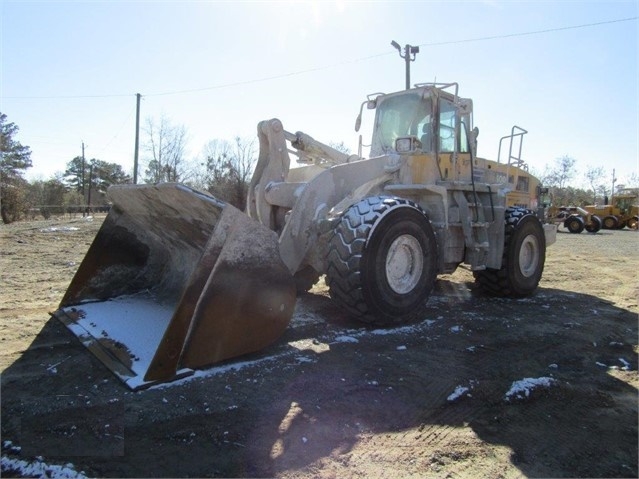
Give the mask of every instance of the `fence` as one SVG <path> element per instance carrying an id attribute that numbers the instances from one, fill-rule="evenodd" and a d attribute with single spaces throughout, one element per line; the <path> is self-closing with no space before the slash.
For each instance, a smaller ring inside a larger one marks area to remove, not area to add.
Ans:
<path id="1" fill-rule="evenodd" d="M 100 213 L 108 213 L 112 205 L 38 205 L 31 208 L 30 207 L 27 213 L 27 218 L 34 220 L 41 216 L 45 219 L 48 219 L 52 217 L 62 217 L 75 218 L 79 216 L 85 216 Z"/>

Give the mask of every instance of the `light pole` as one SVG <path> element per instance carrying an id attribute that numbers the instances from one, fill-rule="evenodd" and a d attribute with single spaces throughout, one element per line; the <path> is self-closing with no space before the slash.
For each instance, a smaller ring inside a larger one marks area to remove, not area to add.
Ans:
<path id="1" fill-rule="evenodd" d="M 402 54 L 402 50 L 400 46 L 394 39 L 391 43 L 392 46 L 398 50 L 400 57 L 405 60 L 406 70 L 406 89 L 410 89 L 410 62 L 415 60 L 416 54 L 419 53 L 419 46 L 414 46 L 406 44 L 404 48 L 404 54 Z"/>

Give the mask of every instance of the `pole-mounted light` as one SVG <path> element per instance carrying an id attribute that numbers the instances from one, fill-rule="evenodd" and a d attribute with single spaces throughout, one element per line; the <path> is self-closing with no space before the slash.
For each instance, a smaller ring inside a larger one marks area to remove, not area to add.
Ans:
<path id="1" fill-rule="evenodd" d="M 400 46 L 395 40 L 391 41 L 391 45 L 398 50 L 400 57 L 405 60 L 406 70 L 406 89 L 410 89 L 410 62 L 415 60 L 416 54 L 419 53 L 419 46 L 414 46 L 406 44 L 404 48 L 404 52 L 402 55 L 402 50 Z"/>

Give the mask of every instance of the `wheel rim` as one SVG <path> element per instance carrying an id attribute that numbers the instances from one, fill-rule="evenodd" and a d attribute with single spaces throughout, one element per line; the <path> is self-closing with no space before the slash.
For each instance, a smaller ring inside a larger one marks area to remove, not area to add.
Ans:
<path id="1" fill-rule="evenodd" d="M 408 235 L 401 235 L 394 240 L 390 246 L 386 258 L 386 278 L 391 289 L 398 294 L 406 294 L 413 290 L 417 285 L 422 275 L 424 264 L 423 252 L 420 243 L 414 236 Z"/>
<path id="2" fill-rule="evenodd" d="M 523 241 L 519 253 L 519 267 L 523 276 L 530 277 L 535 274 L 539 262 L 540 252 L 539 244 L 536 237 L 533 235 L 528 235 Z"/>

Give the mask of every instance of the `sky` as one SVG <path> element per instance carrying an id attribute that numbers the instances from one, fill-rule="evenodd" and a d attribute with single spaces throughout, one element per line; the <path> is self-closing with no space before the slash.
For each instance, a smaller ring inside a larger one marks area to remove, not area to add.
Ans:
<path id="1" fill-rule="evenodd" d="M 639 174 L 638 33 L 639 2 L 634 1 L 379 1 L 375 2 L 323 1 L 65 1 L 0 0 L 0 111 L 21 129 L 15 139 L 31 148 L 33 167 L 27 172 L 27 179 L 48 179 L 85 150 L 85 157 L 116 163 L 132 175 L 135 137 L 136 93 L 142 94 L 140 164 L 146 159 L 144 127 L 149 120 L 158 123 L 162 117 L 187 131 L 187 158 L 197 160 L 210 140 L 254 139 L 258 121 L 278 117 L 289 132 L 302 131 L 325 143 L 342 143 L 357 153 L 358 136 L 353 127 L 361 103 L 369 93 L 401 91 L 405 85 L 405 63 L 390 41 L 421 47 L 411 67 L 411 82 L 458 82 L 460 96 L 474 99 L 474 125 L 479 128 L 478 154 L 496 160 L 499 141 L 515 124 L 529 131 L 524 140 L 522 159 L 538 174 L 565 155 L 575 159 L 579 173 L 574 182 L 587 184 L 582 174 L 589 168 L 602 167 L 610 181 L 614 169 L 618 185 Z M 365 112 L 364 125 L 372 125 L 372 112 Z"/>

